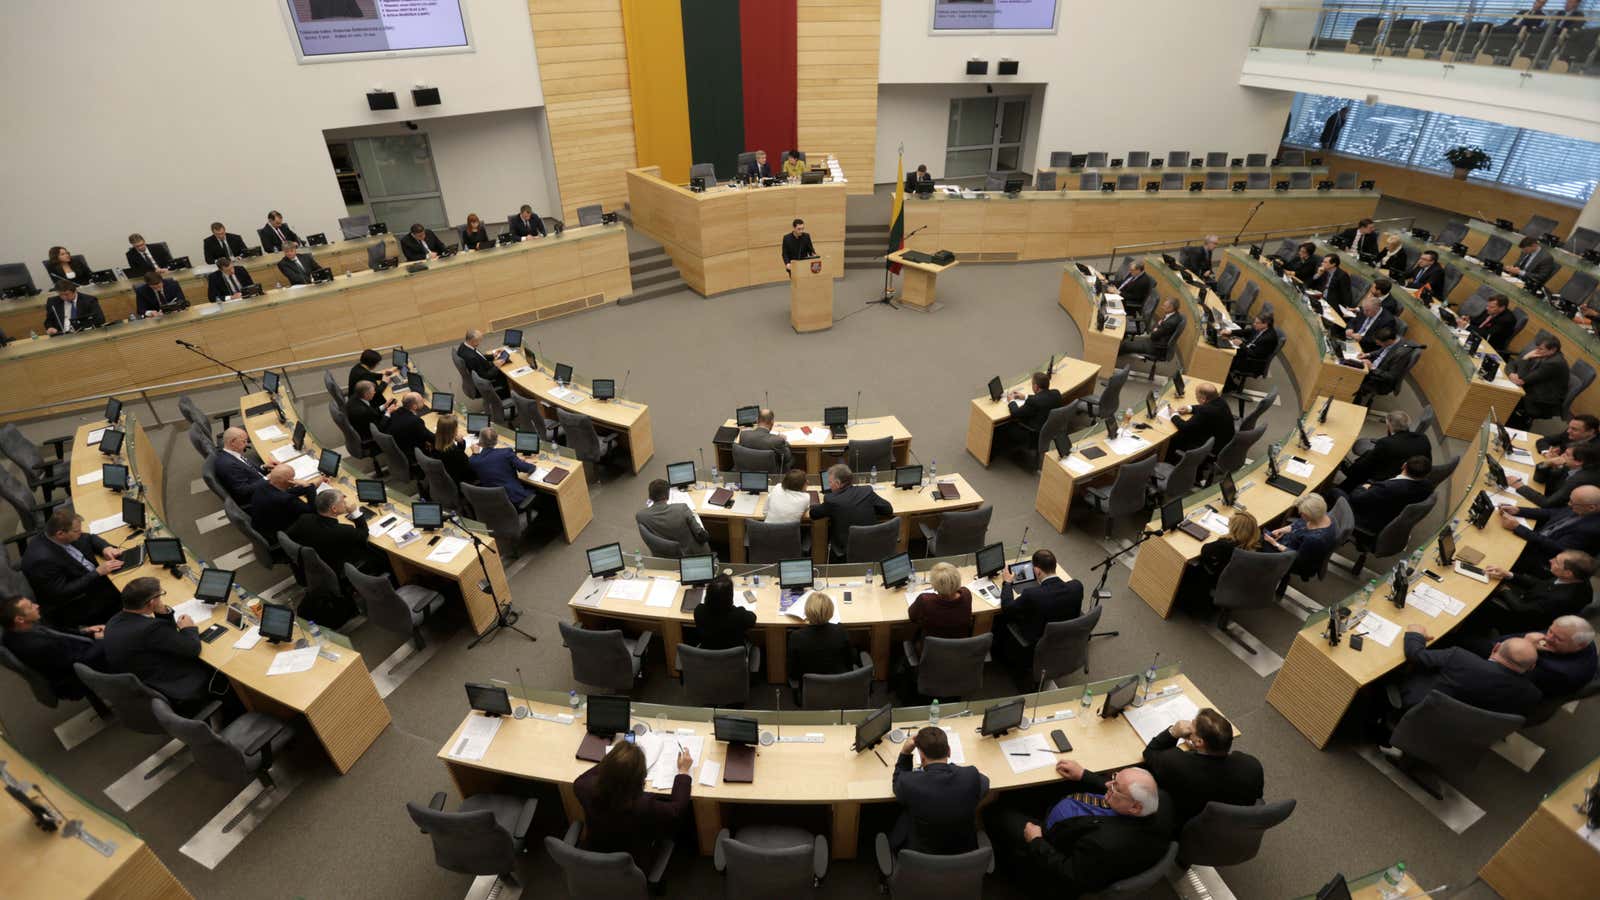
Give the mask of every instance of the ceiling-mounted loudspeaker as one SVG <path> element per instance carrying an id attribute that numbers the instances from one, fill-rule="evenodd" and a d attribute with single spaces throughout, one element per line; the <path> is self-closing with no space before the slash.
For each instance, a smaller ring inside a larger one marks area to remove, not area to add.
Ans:
<path id="1" fill-rule="evenodd" d="M 997 69 L 997 74 L 1001 76 L 1014 76 L 1018 74 L 1019 70 L 1019 64 L 1018 60 L 1002 59 L 998 62 Z"/>
<path id="2" fill-rule="evenodd" d="M 395 92 L 376 90 L 367 93 L 366 97 L 370 110 L 377 111 L 398 109 L 398 105 Z"/>
<path id="3" fill-rule="evenodd" d="M 414 105 L 418 107 L 441 105 L 440 91 L 437 87 L 419 87 L 413 89 L 411 93 Z"/>
<path id="4" fill-rule="evenodd" d="M 988 61 L 980 59 L 972 59 L 967 61 L 966 66 L 966 75 L 986 75 L 988 72 Z"/>

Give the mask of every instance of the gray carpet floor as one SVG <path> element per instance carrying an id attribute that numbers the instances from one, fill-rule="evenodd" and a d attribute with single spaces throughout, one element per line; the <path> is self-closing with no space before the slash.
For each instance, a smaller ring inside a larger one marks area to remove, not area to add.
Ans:
<path id="1" fill-rule="evenodd" d="M 1072 574 L 1085 578 L 1102 555 L 1099 518 L 1080 513 L 1061 536 L 1032 511 L 1036 477 L 1004 459 L 985 470 L 963 451 L 968 402 L 992 375 L 1010 377 L 1081 348 L 1079 334 L 1056 302 L 1061 263 L 963 266 L 941 279 L 942 308 L 930 314 L 866 305 L 881 284 L 878 272 L 853 271 L 836 284 L 836 327 L 821 334 L 795 335 L 787 324 L 787 290 L 779 284 L 708 299 L 685 292 L 626 307 L 613 306 L 541 325 L 528 333 L 546 359 L 572 363 L 580 378 L 628 376 L 628 396 L 651 405 L 657 455 L 639 476 L 612 470 L 592 490 L 595 519 L 572 546 L 545 520 L 511 573 L 514 601 L 537 644 L 507 633 L 469 652 L 470 633 L 460 615 L 444 618 L 435 658 L 387 698 L 394 721 L 349 774 L 339 777 L 312 746 L 296 756 L 308 777 L 289 799 L 213 872 L 191 863 L 177 848 L 235 793 L 191 768 L 125 817 L 197 898 L 451 897 L 463 895 L 470 880 L 435 868 L 427 840 L 410 824 L 401 804 L 452 787 L 435 755 L 466 712 L 462 682 L 514 677 L 519 665 L 531 687 L 575 687 L 555 623 L 568 617 L 565 602 L 584 573 L 583 548 L 618 540 L 629 550 L 640 542 L 632 519 L 648 483 L 670 461 L 695 458 L 734 406 L 768 399 L 782 417 L 818 417 L 824 405 L 860 403 L 861 416 L 896 414 L 910 430 L 919 460 L 964 474 L 995 510 L 990 536 L 1013 544 L 1028 527 L 1032 546 L 1054 548 Z M 1264 701 L 1268 685 L 1192 618 L 1160 619 L 1127 588 L 1128 569 L 1116 566 L 1102 626 L 1122 634 L 1094 642 L 1090 661 L 1096 678 L 1142 670 L 1154 654 L 1181 665 L 1244 733 L 1235 746 L 1263 760 L 1269 799 L 1295 797 L 1300 805 L 1290 821 L 1270 834 L 1260 858 L 1223 873 L 1238 897 L 1289 897 L 1313 891 L 1334 872 L 1365 873 L 1403 857 L 1427 885 L 1451 884 L 1449 895 L 1490 896 L 1474 873 L 1557 783 L 1592 757 L 1600 709 L 1592 704 L 1530 732 L 1549 751 L 1528 774 L 1491 755 L 1464 792 L 1488 814 L 1458 837 L 1355 753 L 1350 735 L 1319 752 Z M 162 743 L 113 727 L 68 754 L 49 730 L 74 710 L 44 710 L 13 680 L 0 696 L 0 719 L 10 740 L 79 796 L 110 810 L 102 789 Z M 195 521 L 219 509 L 210 493 L 190 491 L 200 461 L 174 425 L 151 435 L 167 466 L 167 501 L 177 532 L 204 557 L 235 550 L 245 542 L 227 526 L 201 535 Z M 669 896 L 695 896 L 724 890 L 709 862 L 681 849 L 669 877 Z M 844 897 L 876 896 L 869 846 L 861 860 L 835 864 L 820 894 Z M 1299 623 L 1280 609 L 1241 614 L 1239 622 L 1278 653 L 1286 653 Z M 316 371 L 295 376 L 303 416 L 330 445 L 338 443 Z M 560 876 L 540 847 L 522 866 L 530 896 L 561 895 Z M 647 661 L 639 698 L 669 702 L 681 695 L 656 650 Z M 370 669 L 400 645 L 400 639 L 368 626 L 353 636 Z M 436 384 L 455 384 L 447 346 L 415 350 L 413 358 Z M 563 816 L 553 791 L 529 788 L 542 801 L 536 831 L 558 834 Z M 289 571 L 252 564 L 239 577 L 257 591 L 281 582 Z M 1305 591 L 1322 601 L 1342 596 L 1357 585 L 1338 573 Z M 39 437 L 67 432 L 88 415 L 28 423 L 27 432 Z M 197 395 L 206 409 L 237 408 L 238 390 L 226 386 Z M 863 842 L 888 823 L 892 810 L 880 807 L 864 814 Z M 1269 435 L 1291 428 L 1292 403 L 1271 410 Z M 852 222 L 878 208 L 871 198 L 851 201 Z M 178 421 L 175 401 L 156 401 L 155 417 Z M 1012 692 L 996 668 L 987 683 L 994 697 Z M 989 895 L 1014 896 L 1002 878 L 990 878 Z M 1417 412 L 1421 400 L 1407 388 L 1399 405 Z M 141 421 L 155 420 L 145 404 L 128 404 Z M 1171 896 L 1164 884 L 1148 896 Z M 1281 368 L 1275 381 L 1293 386 Z"/>

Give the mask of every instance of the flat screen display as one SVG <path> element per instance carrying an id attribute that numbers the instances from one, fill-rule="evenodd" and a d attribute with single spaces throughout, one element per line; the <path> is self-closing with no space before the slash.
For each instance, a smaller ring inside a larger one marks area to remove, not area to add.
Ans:
<path id="1" fill-rule="evenodd" d="M 606 379 L 598 378 L 593 380 L 592 385 L 592 393 L 595 398 L 600 400 L 613 399 L 616 394 L 616 384 L 614 379 Z"/>
<path id="2" fill-rule="evenodd" d="M 757 423 L 759 416 L 759 407 L 753 406 L 737 407 L 735 419 L 738 426 L 745 427 L 753 426 Z"/>
<path id="3" fill-rule="evenodd" d="M 123 404 L 121 400 L 117 398 L 108 398 L 104 414 L 105 421 L 109 423 L 115 423 L 120 417 Z"/>
<path id="4" fill-rule="evenodd" d="M 387 502 L 385 481 L 377 479 L 356 479 L 357 498 L 361 504 L 381 504 Z"/>
<path id="5" fill-rule="evenodd" d="M 175 538 L 150 538 L 145 541 L 146 559 L 154 565 L 166 566 L 183 564 L 184 554 L 180 541 Z"/>
<path id="6" fill-rule="evenodd" d="M 616 734 L 631 730 L 631 705 L 630 698 L 623 696 L 591 695 L 587 695 L 587 729 L 590 733 L 609 738 Z"/>
<path id="7" fill-rule="evenodd" d="M 304 60 L 317 60 L 351 54 L 390 54 L 400 51 L 453 51 L 470 49 L 471 44 L 460 0 L 279 0 L 286 4 L 286 17 L 295 35 L 298 55 Z"/>
<path id="8" fill-rule="evenodd" d="M 614 543 L 586 550 L 590 575 L 597 577 L 606 577 L 620 571 L 624 568 L 623 554 L 620 543 Z"/>
<path id="9" fill-rule="evenodd" d="M 275 394 L 279 391 L 281 378 L 278 373 L 270 371 L 264 371 L 262 374 L 262 383 L 265 391 Z"/>
<path id="10" fill-rule="evenodd" d="M 754 745 L 759 742 L 759 727 L 756 719 L 747 717 L 718 715 L 713 717 L 714 735 L 717 740 L 733 744 Z"/>
<path id="11" fill-rule="evenodd" d="M 976 552 L 976 569 L 978 577 L 989 577 L 999 572 L 1005 566 L 1005 555 L 1003 543 L 995 543 L 985 546 Z"/>
<path id="12" fill-rule="evenodd" d="M 692 460 L 667 464 L 667 481 L 671 487 L 687 487 L 693 485 L 696 480 L 695 464 Z"/>
<path id="13" fill-rule="evenodd" d="M 431 398 L 430 406 L 432 410 L 440 414 L 446 414 L 453 411 L 453 394 L 446 392 L 434 392 Z"/>
<path id="14" fill-rule="evenodd" d="M 896 488 L 910 489 L 920 487 L 923 469 L 921 465 L 912 465 L 894 469 L 894 484 Z"/>
<path id="15" fill-rule="evenodd" d="M 848 421 L 848 408 L 840 406 L 838 407 L 825 407 L 823 414 L 823 424 L 830 426 L 841 425 L 846 425 Z"/>
<path id="16" fill-rule="evenodd" d="M 504 333 L 503 345 L 509 348 L 517 348 L 522 345 L 523 333 L 521 329 L 506 329 Z"/>
<path id="17" fill-rule="evenodd" d="M 407 367 L 409 362 L 409 355 L 408 351 L 397 347 L 392 352 L 392 365 L 397 368 L 403 369 Z"/>
<path id="18" fill-rule="evenodd" d="M 124 465 L 107 463 L 102 465 L 102 482 L 107 489 L 118 491 L 125 490 L 128 486 L 128 467 Z"/>
<path id="19" fill-rule="evenodd" d="M 986 736 L 1003 734 L 1020 726 L 1023 717 L 1025 698 L 1018 698 L 988 708 L 985 712 L 979 732 Z"/>
<path id="20" fill-rule="evenodd" d="M 318 473 L 331 478 L 336 477 L 339 473 L 342 457 L 337 451 L 325 449 L 319 454 Z"/>
<path id="21" fill-rule="evenodd" d="M 952 31 L 1051 31 L 1055 28 L 1057 0 L 935 0 L 933 14 L 933 30 L 937 32 Z"/>
<path id="22" fill-rule="evenodd" d="M 554 372 L 554 380 L 560 384 L 570 384 L 573 376 L 573 368 L 571 365 L 558 363 L 555 367 Z"/>
<path id="23" fill-rule="evenodd" d="M 108 428 L 102 435 L 100 443 L 100 452 L 106 455 L 113 456 L 120 454 L 124 441 L 125 435 L 123 431 Z"/>
<path id="24" fill-rule="evenodd" d="M 292 639 L 295 614 L 293 608 L 285 605 L 267 603 L 262 606 L 259 633 L 264 637 L 276 642 L 288 641 Z"/>
<path id="25" fill-rule="evenodd" d="M 680 558 L 680 583 L 687 585 L 695 585 L 706 584 L 715 577 L 715 554 L 700 555 Z"/>
<path id="26" fill-rule="evenodd" d="M 909 553 L 900 553 L 879 562 L 884 586 L 890 588 L 899 586 L 910 580 L 914 571 L 912 562 Z"/>
<path id="27" fill-rule="evenodd" d="M 500 686 L 477 683 L 466 683 L 465 687 L 471 708 L 495 716 L 505 716 L 513 713 L 507 689 Z"/>
<path id="28" fill-rule="evenodd" d="M 469 434 L 475 435 L 485 429 L 489 427 L 489 418 L 487 414 L 481 413 L 467 413 L 466 428 Z"/>
<path id="29" fill-rule="evenodd" d="M 742 491 L 752 493 L 761 493 L 766 491 L 768 487 L 768 477 L 766 472 L 740 472 L 740 485 Z"/>
<path id="30" fill-rule="evenodd" d="M 857 725 L 854 746 L 856 752 L 863 752 L 877 744 L 892 727 L 893 705 L 885 705 L 870 714 Z"/>
<path id="31" fill-rule="evenodd" d="M 808 559 L 789 559 L 780 561 L 779 566 L 779 574 L 780 586 L 784 588 L 795 589 L 810 587 L 813 582 L 813 574 L 812 561 Z"/>
<path id="32" fill-rule="evenodd" d="M 235 572 L 227 570 L 214 569 L 208 567 L 201 572 L 195 592 L 195 598 L 210 603 L 222 602 L 226 600 L 234 582 Z"/>
<path id="33" fill-rule="evenodd" d="M 423 529 L 436 529 L 441 527 L 443 523 L 443 512 L 441 504 L 431 503 L 417 503 L 412 506 L 413 523 L 417 527 Z"/>
<path id="34" fill-rule="evenodd" d="M 124 496 L 121 500 L 123 524 L 133 528 L 144 528 L 146 524 L 145 506 L 141 501 Z"/>
<path id="35" fill-rule="evenodd" d="M 524 431 L 516 431 L 515 436 L 515 450 L 521 454 L 535 454 L 540 452 L 540 438 L 538 432 Z"/>

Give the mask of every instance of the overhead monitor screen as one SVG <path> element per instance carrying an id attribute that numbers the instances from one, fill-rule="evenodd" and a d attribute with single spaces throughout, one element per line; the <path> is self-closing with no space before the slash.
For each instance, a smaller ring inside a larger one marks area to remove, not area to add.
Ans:
<path id="1" fill-rule="evenodd" d="M 446 52 L 470 50 L 471 46 L 460 0 L 279 0 L 286 4 L 286 16 L 297 40 L 297 52 L 302 61 L 324 60 L 350 54 L 388 54 L 401 51 Z"/>
<path id="2" fill-rule="evenodd" d="M 1056 24 L 1057 0 L 934 0 L 933 31 L 1054 31 Z"/>

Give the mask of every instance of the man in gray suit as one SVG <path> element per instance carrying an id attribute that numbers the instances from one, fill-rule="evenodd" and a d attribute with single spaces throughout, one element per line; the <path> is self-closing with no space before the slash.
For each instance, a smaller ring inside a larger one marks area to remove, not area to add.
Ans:
<path id="1" fill-rule="evenodd" d="M 688 505 L 680 502 L 669 502 L 670 487 L 665 479 L 654 479 L 648 487 L 649 504 L 636 513 L 636 521 L 641 530 L 647 529 L 662 539 L 677 542 L 685 555 L 696 555 L 709 553 L 709 536 L 699 519 Z"/>
<path id="2" fill-rule="evenodd" d="M 761 409 L 755 426 L 740 433 L 738 440 L 739 445 L 749 448 L 769 450 L 773 452 L 778 462 L 778 471 L 786 471 L 791 468 L 792 454 L 787 439 L 783 436 L 774 433 L 775 415 L 771 409 Z"/>
<path id="3" fill-rule="evenodd" d="M 1519 242 L 1520 254 L 1515 264 L 1504 266 L 1504 271 L 1508 274 L 1516 276 L 1526 282 L 1531 281 L 1542 284 L 1555 274 L 1557 267 L 1556 260 L 1536 237 L 1525 237 Z"/>

